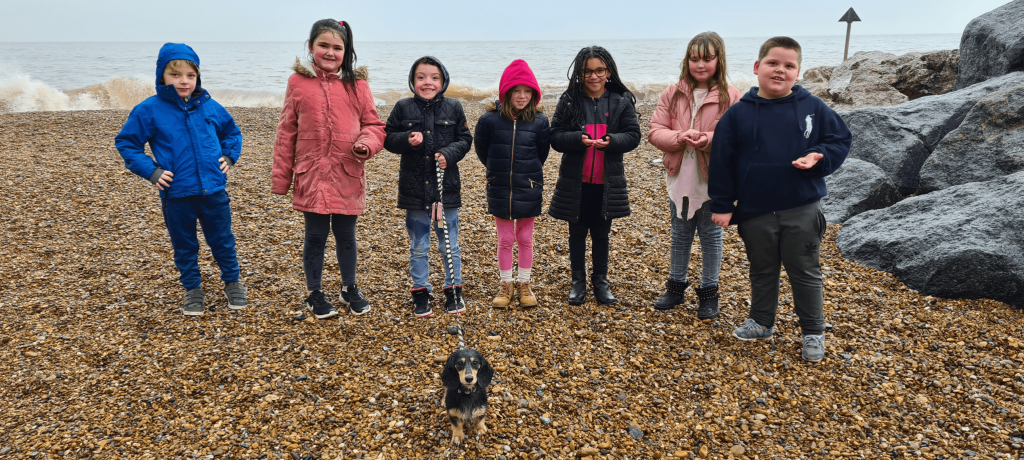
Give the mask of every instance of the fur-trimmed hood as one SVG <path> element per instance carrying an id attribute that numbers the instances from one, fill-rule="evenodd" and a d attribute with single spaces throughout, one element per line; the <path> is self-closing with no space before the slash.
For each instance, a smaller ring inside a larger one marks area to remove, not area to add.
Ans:
<path id="1" fill-rule="evenodd" d="M 313 78 L 317 77 L 315 68 L 312 62 L 308 60 L 301 59 L 297 57 L 292 68 L 293 71 L 299 74 L 308 77 Z M 368 68 L 365 66 L 361 66 L 353 70 L 354 79 L 359 80 L 364 80 L 368 82 L 369 80 Z"/>

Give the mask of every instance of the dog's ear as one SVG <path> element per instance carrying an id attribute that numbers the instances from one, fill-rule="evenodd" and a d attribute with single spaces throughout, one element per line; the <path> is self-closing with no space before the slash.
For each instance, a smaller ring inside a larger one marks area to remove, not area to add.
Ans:
<path id="1" fill-rule="evenodd" d="M 456 355 L 454 352 L 448 359 L 445 364 L 440 377 L 443 385 L 448 389 L 457 388 L 460 384 L 458 373 L 455 363 Z"/>
<path id="2" fill-rule="evenodd" d="M 477 373 L 478 380 L 477 385 L 481 388 L 485 388 L 490 385 L 490 384 L 495 372 L 493 368 L 485 358 L 481 354 L 480 358 L 481 366 Z"/>

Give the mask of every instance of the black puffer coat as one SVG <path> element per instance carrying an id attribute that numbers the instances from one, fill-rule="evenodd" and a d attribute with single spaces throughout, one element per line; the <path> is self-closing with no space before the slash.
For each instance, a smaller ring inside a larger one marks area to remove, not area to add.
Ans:
<path id="1" fill-rule="evenodd" d="M 637 148 L 641 139 L 641 132 L 634 106 L 629 99 L 619 93 L 611 92 L 609 101 L 608 134 L 611 142 L 604 151 L 604 195 L 602 209 L 603 218 L 610 219 L 628 216 L 630 212 L 627 182 L 623 162 L 624 154 Z M 559 100 L 552 120 L 551 135 L 552 148 L 563 153 L 557 182 L 548 213 L 554 218 L 574 223 L 579 222 L 583 169 L 587 147 L 582 143 L 583 127 L 573 125 L 569 117 L 569 106 L 572 102 L 567 94 L 563 93 Z"/>
<path id="2" fill-rule="evenodd" d="M 458 164 L 470 150 L 472 138 L 462 105 L 459 101 L 443 96 L 449 84 L 448 72 L 441 63 L 440 68 L 444 77 L 443 87 L 437 96 L 428 101 L 417 95 L 398 101 L 392 111 L 386 123 L 384 148 L 393 153 L 400 155 L 398 198 L 397 206 L 401 209 L 427 210 L 438 197 L 435 152 L 442 152 L 446 161 L 443 183 L 443 199 L 444 209 L 461 208 L 461 182 Z M 411 146 L 408 139 L 411 132 L 422 132 L 423 142 L 417 146 Z M 410 89 L 413 79 L 418 60 L 410 71 Z"/>
<path id="3" fill-rule="evenodd" d="M 512 121 L 502 116 L 496 104 L 495 108 L 479 117 L 475 132 L 475 152 L 486 168 L 488 213 L 504 219 L 514 219 L 534 217 L 541 215 L 544 183 L 542 167 L 548 156 L 550 131 L 548 119 L 543 113 L 538 113 L 532 124 L 521 118 Z"/>

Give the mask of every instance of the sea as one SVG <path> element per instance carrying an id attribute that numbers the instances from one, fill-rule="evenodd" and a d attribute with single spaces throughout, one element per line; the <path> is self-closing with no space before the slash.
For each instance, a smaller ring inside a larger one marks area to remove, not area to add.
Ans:
<path id="1" fill-rule="evenodd" d="M 615 60 L 622 80 L 631 88 L 641 102 L 656 101 L 661 91 L 678 79 L 688 37 L 678 39 L 498 41 L 406 42 L 356 42 L 357 65 L 369 68 L 371 89 L 378 104 L 390 104 L 411 94 L 407 82 L 410 65 L 425 54 L 437 57 L 448 69 L 452 80 L 446 95 L 469 103 L 494 100 L 502 70 L 514 59 L 525 59 L 536 74 L 546 101 L 553 101 L 566 86 L 568 69 L 576 53 L 584 46 L 597 45 L 607 48 Z M 107 109 L 128 109 L 155 92 L 155 58 L 162 43 L 129 42 L 75 43 L 7 43 L 0 43 L 0 112 L 61 111 Z M 189 42 L 200 57 L 203 85 L 221 105 L 239 107 L 280 107 L 295 58 L 307 55 L 301 41 L 291 42 Z M 895 35 L 852 35 L 849 55 L 862 51 L 880 51 L 897 55 L 959 48 L 960 34 L 899 34 Z M 769 37 L 725 37 L 729 82 L 743 91 L 756 84 L 753 67 L 760 44 Z M 803 45 L 803 70 L 821 66 L 834 66 L 842 63 L 845 35 L 794 37 Z"/>

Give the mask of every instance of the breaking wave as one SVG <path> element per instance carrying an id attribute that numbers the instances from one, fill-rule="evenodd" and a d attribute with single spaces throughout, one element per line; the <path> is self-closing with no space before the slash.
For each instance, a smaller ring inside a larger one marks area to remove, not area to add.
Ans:
<path id="1" fill-rule="evenodd" d="M 102 83 L 75 89 L 58 89 L 24 75 L 0 77 L 0 112 L 66 111 L 112 109 L 130 109 L 155 92 L 152 81 L 137 78 L 115 77 Z M 210 89 L 211 93 L 220 104 L 227 107 L 282 107 L 284 92 L 233 90 L 229 89 Z M 452 84 L 446 92 L 447 96 L 469 103 L 488 102 L 497 98 L 498 85 L 480 88 L 468 85 Z M 647 82 L 626 82 L 639 102 L 656 102 L 661 92 L 673 81 L 651 81 Z M 411 96 L 409 90 L 375 89 L 374 96 L 378 105 L 393 104 L 403 98 Z M 540 82 L 545 103 L 553 103 L 566 87 L 565 83 Z M 756 84 L 756 76 L 742 74 L 730 75 L 730 82 L 743 92 Z"/>

